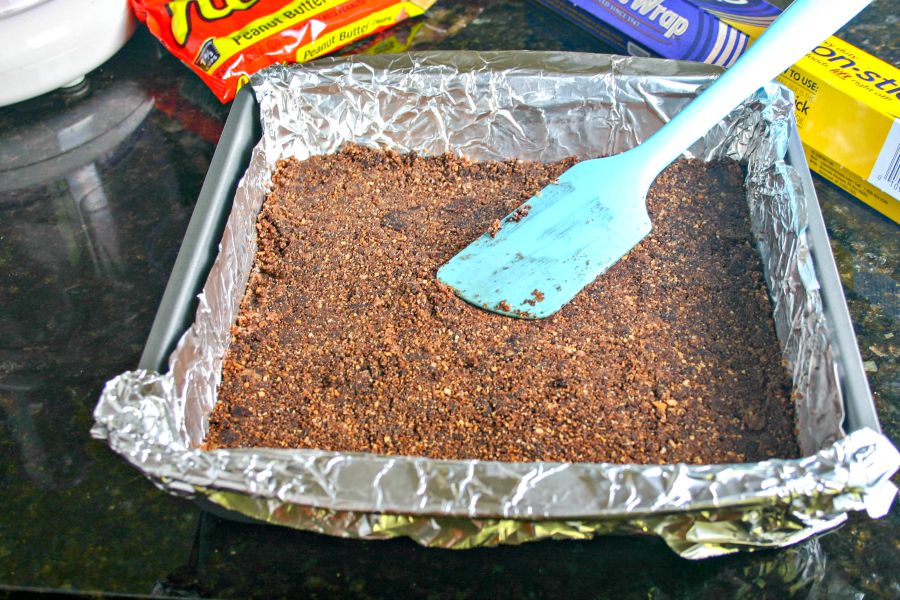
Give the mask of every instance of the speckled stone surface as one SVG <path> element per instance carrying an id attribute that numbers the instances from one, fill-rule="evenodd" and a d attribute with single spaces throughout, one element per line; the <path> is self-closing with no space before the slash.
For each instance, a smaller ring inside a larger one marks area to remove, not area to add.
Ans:
<path id="1" fill-rule="evenodd" d="M 227 112 L 192 75 L 141 31 L 114 59 L 88 77 L 88 89 L 55 94 L 0 111 L 0 363 L 0 597 L 13 596 L 11 589 L 30 588 L 36 597 L 57 590 L 96 596 L 124 593 L 155 597 L 282 598 L 900 598 L 900 505 L 878 522 L 854 515 L 841 529 L 794 547 L 692 563 L 681 560 L 656 539 L 602 538 L 589 542 L 542 542 L 523 546 L 456 552 L 424 549 L 408 541 L 360 542 L 225 520 L 160 491 L 88 433 L 97 397 L 106 379 L 136 365 Z M 818 178 L 816 185 L 884 432 L 900 441 L 900 387 L 897 365 L 899 227 Z M 477 49 L 557 49 L 602 52 L 608 48 L 535 3 L 517 1 L 441 2 L 423 19 L 412 48 Z M 877 0 L 841 32 L 841 36 L 897 65 L 897 0 Z M 397 30 L 401 43 L 413 27 Z"/>

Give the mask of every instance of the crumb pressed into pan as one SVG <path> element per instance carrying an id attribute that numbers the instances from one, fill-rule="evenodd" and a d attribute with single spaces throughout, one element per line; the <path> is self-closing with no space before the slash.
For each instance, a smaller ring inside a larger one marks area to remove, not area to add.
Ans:
<path id="1" fill-rule="evenodd" d="M 663 462 L 715 463 L 798 456 L 790 386 L 774 333 L 770 305 L 750 231 L 740 166 L 731 162 L 677 161 L 657 179 L 647 200 L 655 229 L 645 240 L 559 312 L 544 320 L 521 320 L 497 315 L 466 304 L 434 278 L 439 266 L 562 173 L 572 162 L 473 162 L 457 157 L 403 155 L 351 146 L 334 155 L 280 162 L 257 225 L 259 247 L 227 357 L 205 447 L 294 447 L 448 458 L 512 461 Z M 541 302 L 543 293 L 535 289 L 531 300 Z"/>

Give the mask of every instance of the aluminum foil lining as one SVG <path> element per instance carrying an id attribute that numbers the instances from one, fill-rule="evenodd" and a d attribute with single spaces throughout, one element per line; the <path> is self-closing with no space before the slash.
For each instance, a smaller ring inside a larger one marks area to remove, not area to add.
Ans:
<path id="1" fill-rule="evenodd" d="M 452 152 L 478 159 L 518 158 L 551 161 L 574 155 L 583 158 L 621 151 L 642 141 L 715 77 L 716 68 L 693 63 L 566 53 L 492 52 L 436 52 L 327 59 L 301 66 L 272 66 L 251 80 L 261 108 L 264 135 L 239 186 L 216 261 L 201 296 L 195 323 L 182 337 L 165 373 L 127 371 L 107 383 L 96 409 L 93 433 L 165 490 L 199 499 L 256 519 L 339 536 L 371 539 L 407 536 L 424 545 L 461 548 L 553 538 L 586 538 L 605 533 L 656 534 L 683 557 L 702 558 L 747 548 L 786 546 L 844 522 L 848 511 L 865 510 L 874 518 L 887 513 L 897 489 L 889 480 L 900 464 L 900 455 L 887 438 L 867 428 L 845 435 L 839 379 L 805 232 L 807 198 L 798 172 L 785 160 L 788 137 L 794 135 L 791 93 L 774 84 L 768 85 L 694 145 L 689 153 L 707 160 L 730 156 L 748 164 L 747 199 L 773 302 L 777 330 L 794 382 L 802 459 L 726 465 L 671 465 L 524 463 L 445 460 L 309 450 L 246 449 L 205 451 L 201 449 L 221 374 L 221 365 L 255 252 L 255 223 L 277 159 L 335 152 L 345 142 L 431 154 Z"/>

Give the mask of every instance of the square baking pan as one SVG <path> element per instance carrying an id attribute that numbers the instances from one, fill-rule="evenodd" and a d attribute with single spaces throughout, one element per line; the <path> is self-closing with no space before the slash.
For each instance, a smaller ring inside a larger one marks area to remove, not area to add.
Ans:
<path id="1" fill-rule="evenodd" d="M 867 510 L 872 517 L 885 514 L 896 492 L 889 479 L 897 467 L 897 452 L 881 432 L 810 175 L 792 117 L 789 92 L 774 84 L 761 91 L 749 113 L 756 128 L 763 113 L 784 113 L 761 130 L 773 141 L 766 153 L 782 153 L 768 177 L 778 181 L 765 195 L 783 195 L 798 210 L 786 221 L 795 261 L 777 285 L 804 290 L 802 295 L 778 302 L 782 314 L 780 335 L 808 390 L 828 389 L 821 402 L 812 397 L 800 434 L 806 458 L 734 465 L 632 465 L 458 461 L 305 450 L 247 449 L 205 451 L 199 448 L 220 373 L 170 368 L 212 352 L 195 334 L 218 326 L 211 339 L 227 345 L 228 318 L 220 316 L 209 298 L 235 278 L 214 268 L 220 258 L 240 245 L 227 222 L 244 209 L 235 201 L 261 182 L 273 148 L 295 147 L 279 137 L 286 132 L 304 139 L 312 117 L 294 102 L 337 97 L 356 84 L 381 86 L 402 100 L 404 93 L 397 81 L 408 82 L 410 103 L 420 103 L 431 85 L 441 90 L 428 100 L 455 98 L 452 87 L 496 90 L 505 76 L 511 89 L 525 82 L 529 104 L 523 118 L 536 121 L 536 106 L 550 114 L 558 95 L 611 74 L 629 101 L 654 106 L 629 124 L 646 127 L 671 97 L 682 103 L 715 75 L 717 68 L 691 63 L 568 53 L 478 53 L 460 52 L 328 59 L 300 69 L 277 65 L 258 75 L 235 99 L 138 367 L 109 382 L 95 412 L 96 425 L 92 431 L 164 489 L 221 509 L 227 514 L 336 535 L 372 539 L 407 536 L 425 545 L 460 548 L 552 538 L 587 538 L 604 533 L 657 534 L 683 557 L 702 558 L 749 548 L 787 545 L 840 524 L 849 510 Z M 377 108 L 351 100 L 340 105 L 353 111 L 351 134 L 330 135 L 330 143 L 379 140 L 404 149 L 388 132 L 364 132 L 358 121 Z M 754 128 L 728 132 L 735 147 L 753 146 Z M 800 342 L 795 330 L 809 327 L 814 343 Z M 532 89 L 537 81 L 551 82 L 554 92 Z M 549 116 L 544 126 L 567 127 Z M 517 93 L 502 96 L 517 103 Z M 771 250 L 771 239 L 759 244 Z"/>

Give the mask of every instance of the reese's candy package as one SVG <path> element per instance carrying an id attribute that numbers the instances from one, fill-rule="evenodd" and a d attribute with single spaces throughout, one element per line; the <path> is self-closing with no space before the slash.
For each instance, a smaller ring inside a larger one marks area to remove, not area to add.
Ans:
<path id="1" fill-rule="evenodd" d="M 254 72 L 276 62 L 305 62 L 338 49 L 356 40 L 387 28 L 407 18 L 422 15 L 436 0 L 131 0 L 135 13 L 166 48 L 194 70 L 223 102 L 229 101 Z"/>

